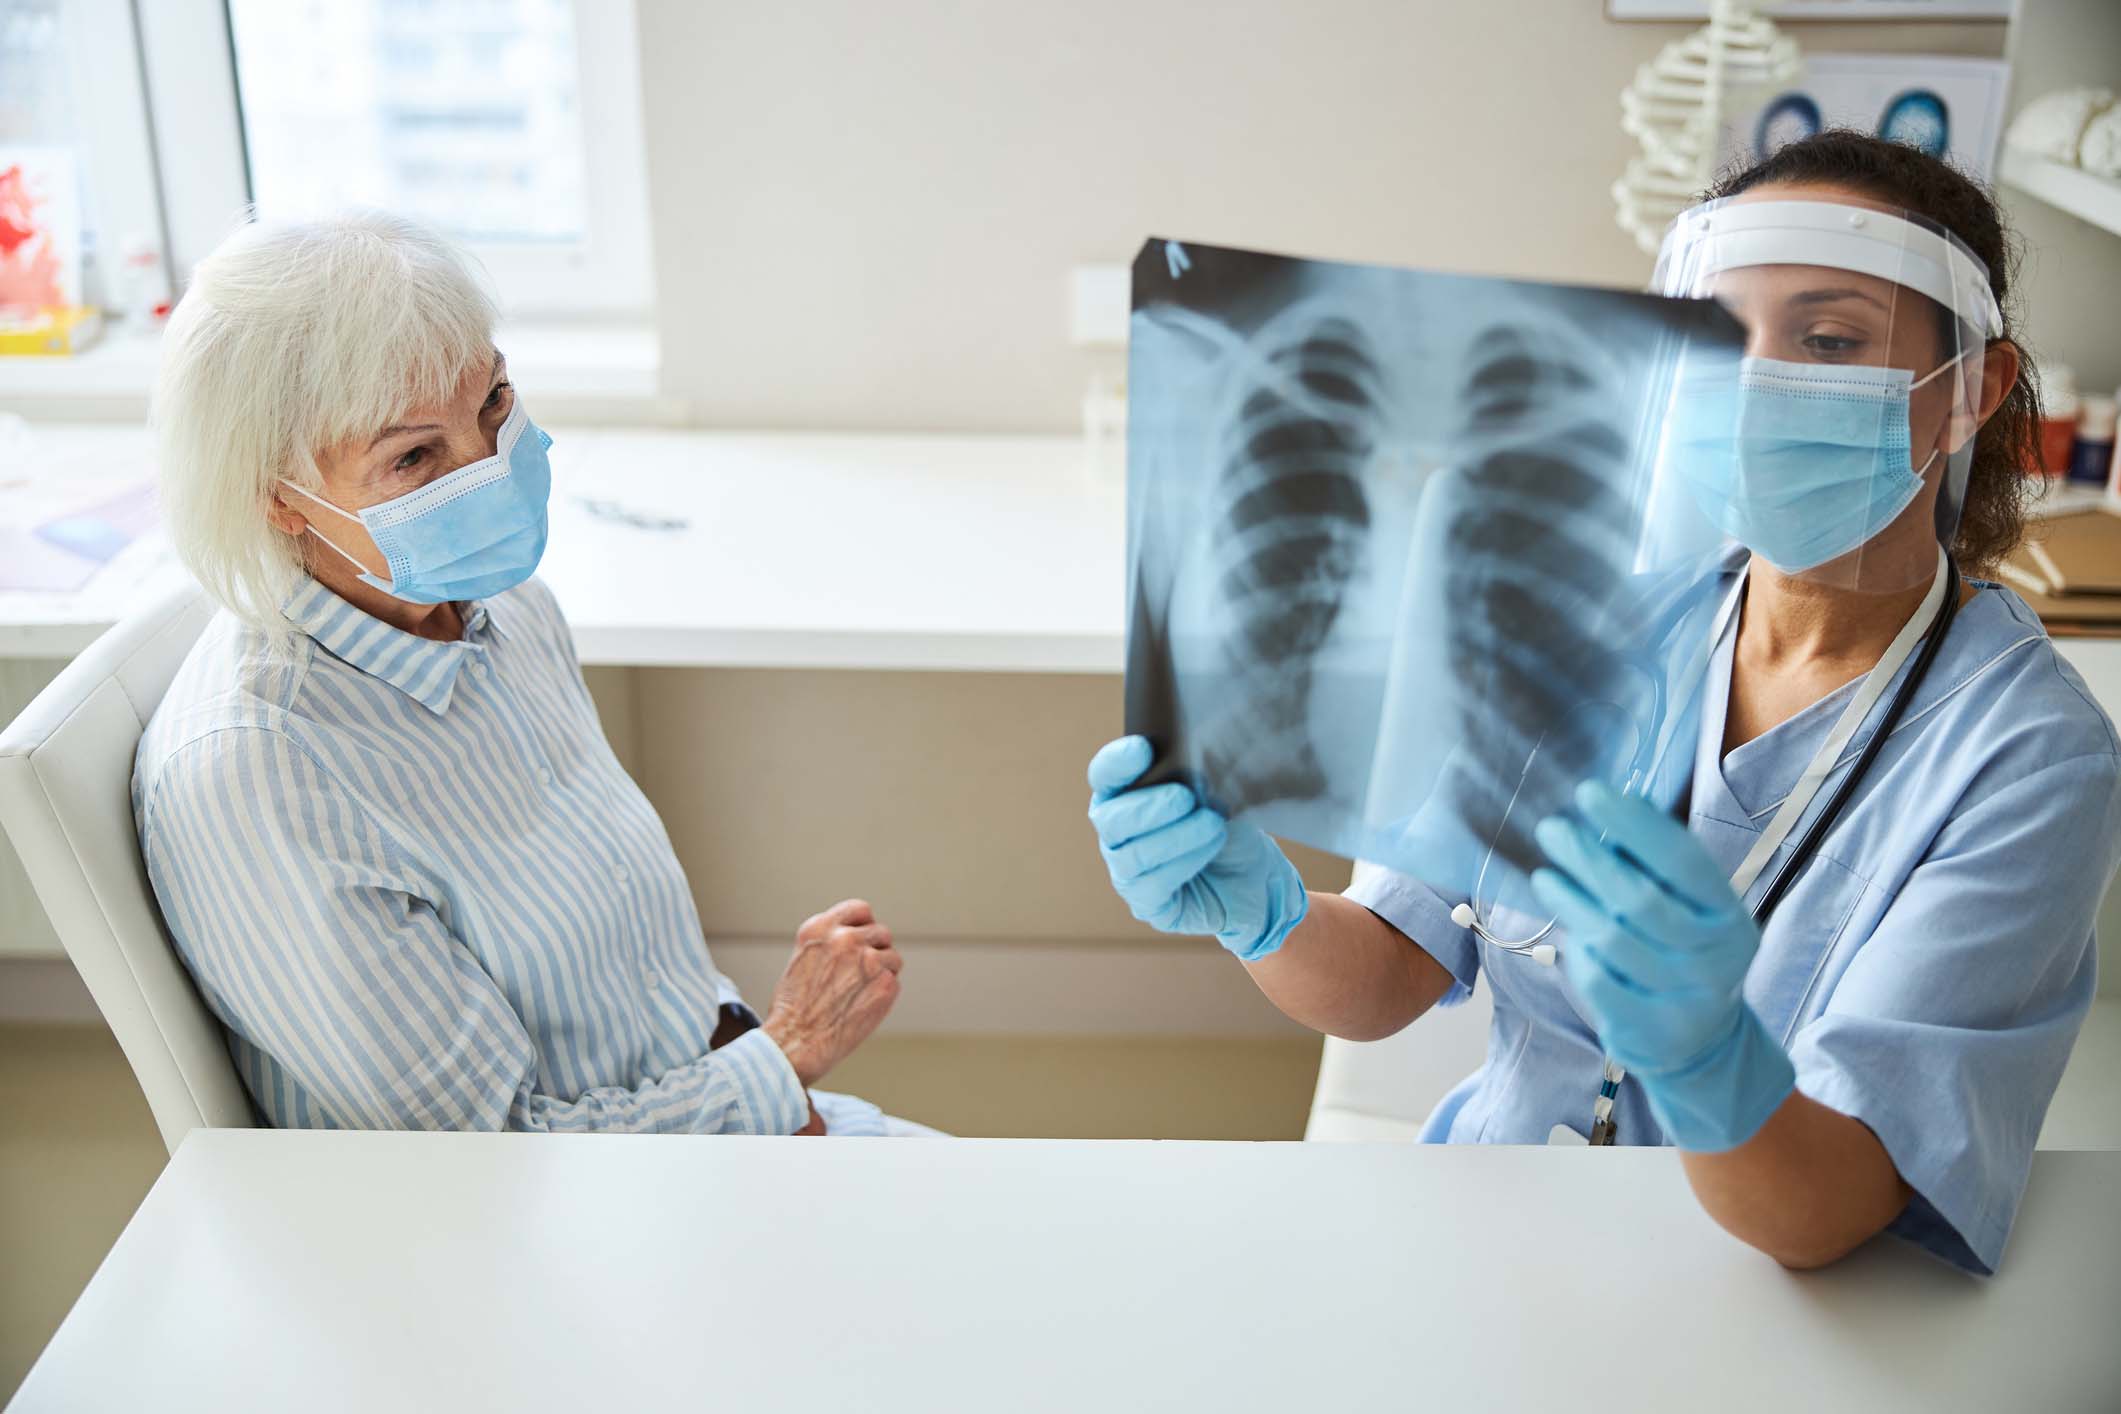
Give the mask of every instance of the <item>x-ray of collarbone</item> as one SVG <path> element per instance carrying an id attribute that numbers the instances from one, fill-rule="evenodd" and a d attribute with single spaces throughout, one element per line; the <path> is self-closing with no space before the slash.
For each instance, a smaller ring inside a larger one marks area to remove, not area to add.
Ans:
<path id="1" fill-rule="evenodd" d="M 1588 776 L 1642 789 L 1671 760 L 1676 719 L 1692 692 L 1668 662 L 1698 663 L 1718 536 L 1656 467 L 1661 410 L 1681 357 L 1737 358 L 1738 328 L 1710 306 L 1635 294 L 1330 263 L 1152 240 L 1138 259 L 1130 360 L 1128 729 L 1149 735 L 1159 754 L 1149 779 L 1186 779 L 1215 807 L 1329 851 L 1391 864 L 1451 891 L 1495 898 L 1537 860 L 1530 829 Z"/>

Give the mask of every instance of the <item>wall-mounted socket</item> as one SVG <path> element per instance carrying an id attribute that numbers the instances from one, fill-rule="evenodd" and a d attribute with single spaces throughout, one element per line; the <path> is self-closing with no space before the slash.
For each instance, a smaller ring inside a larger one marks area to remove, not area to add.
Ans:
<path id="1" fill-rule="evenodd" d="M 1126 346 L 1131 302 L 1131 269 L 1125 264 L 1085 264 L 1072 269 L 1070 319 L 1072 341 L 1076 346 L 1094 348 L 1122 348 Z"/>

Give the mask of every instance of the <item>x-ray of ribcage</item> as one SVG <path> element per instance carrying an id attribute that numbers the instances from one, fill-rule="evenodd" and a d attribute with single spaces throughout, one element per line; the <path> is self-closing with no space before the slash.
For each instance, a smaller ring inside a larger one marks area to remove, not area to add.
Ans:
<path id="1" fill-rule="evenodd" d="M 1533 861 L 1532 828 L 1540 818 L 1513 806 L 1559 802 L 1578 781 L 1604 771 L 1620 753 L 1634 754 L 1633 706 L 1649 707 L 1625 624 L 1608 618 L 1602 608 L 1618 600 L 1631 574 L 1633 508 L 1625 497 L 1632 448 L 1627 403 L 1609 364 L 1550 324 L 1500 324 L 1478 331 L 1468 353 L 1459 422 L 1452 443 L 1464 486 L 1446 525 L 1454 552 L 1444 568 L 1443 593 L 1456 610 L 1445 620 L 1450 659 L 1469 678 L 1455 698 L 1467 749 L 1445 778 L 1455 815 L 1510 863 Z"/>
<path id="2" fill-rule="evenodd" d="M 1206 770 L 1226 804 L 1235 808 L 1326 793 L 1328 785 L 1310 733 L 1313 666 L 1333 629 L 1344 599 L 1368 562 L 1371 523 L 1364 479 L 1379 439 L 1383 387 L 1362 329 L 1342 318 L 1322 318 L 1262 352 L 1260 364 L 1232 382 L 1229 405 L 1217 419 L 1225 433 L 1208 570 L 1232 624 L 1220 647 L 1233 691 L 1209 707 L 1200 742 Z"/>
<path id="3" fill-rule="evenodd" d="M 1463 895 L 1491 872 L 1519 877 L 1538 861 L 1530 830 L 1588 776 L 1642 789 L 1671 761 L 1675 722 L 1699 675 L 1719 537 L 1657 462 L 1660 412 L 1682 358 L 1737 359 L 1740 333 L 1714 306 L 1626 293 L 1326 263 L 1152 240 L 1137 263 L 1130 370 L 1128 726 L 1158 747 L 1150 779 L 1187 779 L 1216 807 L 1327 850 L 1386 863 Z"/>

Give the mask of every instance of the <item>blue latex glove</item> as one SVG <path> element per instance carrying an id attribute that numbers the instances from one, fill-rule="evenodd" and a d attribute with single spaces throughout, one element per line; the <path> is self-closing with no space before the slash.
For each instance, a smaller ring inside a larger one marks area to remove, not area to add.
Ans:
<path id="1" fill-rule="evenodd" d="M 1199 804 L 1190 788 L 1176 781 L 1138 790 L 1128 789 L 1150 765 L 1154 754 L 1146 738 L 1131 735 L 1108 743 L 1093 758 L 1087 771 L 1092 794 L 1088 813 L 1114 888 L 1136 918 L 1166 933 L 1211 935 L 1241 960 L 1251 962 L 1274 952 L 1308 912 L 1308 895 L 1297 871 L 1271 838 L 1251 823 L 1232 824 L 1217 812 Z"/>
<path id="2" fill-rule="evenodd" d="M 1535 834 L 1551 865 L 1533 873 L 1532 890 L 1568 932 L 1561 955 L 1568 977 L 1593 1018 L 1608 1055 L 1639 1079 L 1667 1136 L 1682 1149 L 1711 1152 L 1733 1148 L 1751 1138 L 1794 1088 L 1794 1066 L 1742 998 L 1742 984 L 1761 940 L 1757 926 L 1717 864 L 1685 827 L 1638 797 L 1624 797 L 1599 782 L 1581 785 L 1575 796 L 1585 824 L 1561 815 L 1542 821 Z"/>

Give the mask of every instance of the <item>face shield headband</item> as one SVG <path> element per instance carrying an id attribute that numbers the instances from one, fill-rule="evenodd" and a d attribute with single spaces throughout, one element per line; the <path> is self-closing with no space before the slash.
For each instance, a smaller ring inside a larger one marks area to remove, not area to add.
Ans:
<path id="1" fill-rule="evenodd" d="M 1981 260 L 1945 234 L 1887 212 L 1827 202 L 1799 201 L 1720 202 L 1704 203 L 1676 218 L 1659 255 L 1657 289 L 1664 294 L 1693 294 L 1715 276 L 1729 270 L 1765 265 L 1809 265 L 1841 269 L 1886 280 L 1925 295 L 1988 340 L 2002 336 L 2002 316 Z"/>

